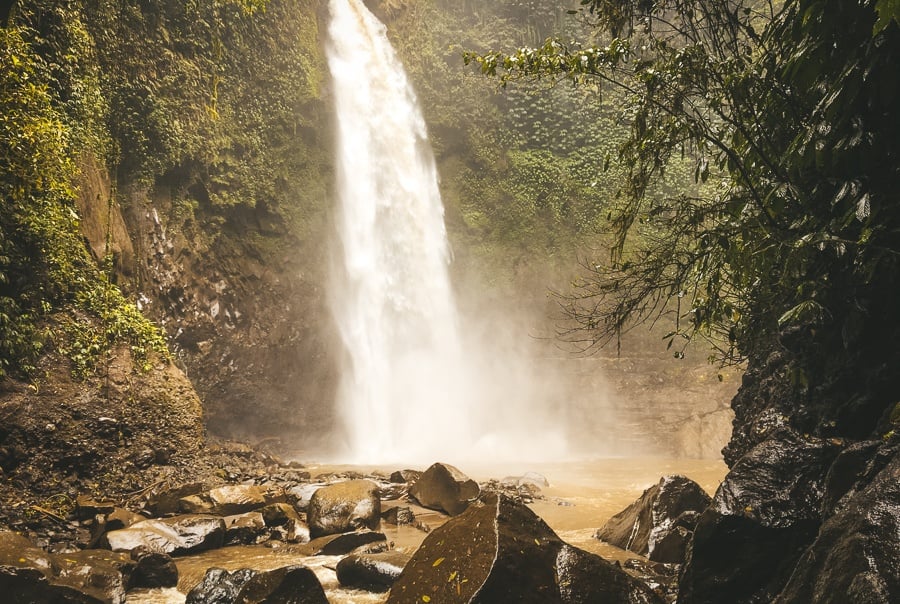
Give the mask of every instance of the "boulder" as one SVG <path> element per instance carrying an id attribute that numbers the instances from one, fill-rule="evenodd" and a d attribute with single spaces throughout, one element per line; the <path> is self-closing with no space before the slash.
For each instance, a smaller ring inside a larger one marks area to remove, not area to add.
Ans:
<path id="1" fill-rule="evenodd" d="M 631 604 L 662 604 L 663 600 L 646 586 L 614 564 L 564 543 L 549 527 L 526 506 L 502 495 L 488 494 L 464 512 L 433 531 L 423 542 L 391 589 L 387 602 L 391 604 L 407 604 L 429 602 L 445 604 L 468 603 L 491 604 L 510 602 L 526 604 L 586 604 L 590 602 L 627 602 Z"/>
<path id="2" fill-rule="evenodd" d="M 395 551 L 389 551 L 381 553 L 374 553 L 352 554 L 342 559 L 336 567 L 337 578 L 340 584 L 346 587 L 357 588 L 372 591 L 388 591 L 400 575 L 403 569 L 410 559 L 410 555 Z"/>
<path id="3" fill-rule="evenodd" d="M 34 568 L 0 565 L 0 591 L 3 595 L 5 604 L 41 604 L 45 603 L 74 604 L 120 604 L 121 600 L 114 602 L 99 599 L 69 586 L 53 584 L 41 570 Z"/>
<path id="4" fill-rule="evenodd" d="M 83 551 L 51 555 L 54 576 L 51 580 L 52 584 L 68 586 L 81 593 L 110 604 L 124 603 L 126 590 L 132 573 L 137 564 L 126 554 L 111 552 L 107 550 L 85 550 Z"/>
<path id="5" fill-rule="evenodd" d="M 177 585 L 179 573 L 174 561 L 168 554 L 151 551 L 145 548 L 140 547 L 131 551 L 131 557 L 136 564 L 131 574 L 127 589 L 148 588 L 162 588 L 173 587 Z"/>
<path id="6" fill-rule="evenodd" d="M 153 551 L 176 555 L 192 553 L 220 547 L 224 544 L 225 532 L 225 523 L 222 517 L 206 515 L 186 515 L 163 519 L 146 520 L 135 524 L 128 528 L 107 533 L 103 539 L 103 544 L 111 550 L 129 552 L 139 547 L 143 547 Z"/>
<path id="7" fill-rule="evenodd" d="M 312 538 L 327 535 L 348 532 L 362 528 L 377 529 L 380 522 L 380 500 L 378 496 L 378 485 L 370 480 L 351 480 L 320 488 L 312 495 L 307 512 L 307 520 Z"/>
<path id="8" fill-rule="evenodd" d="M 208 489 L 207 485 L 202 482 L 193 482 L 162 490 L 152 495 L 149 499 L 146 507 L 149 512 L 155 516 L 163 516 L 178 513 L 181 499 L 193 495 L 200 493 Z"/>
<path id="9" fill-rule="evenodd" d="M 735 463 L 718 490 L 711 504 L 701 515 L 696 527 L 680 581 L 678 601 L 682 604 L 771 602 L 784 586 L 799 558 L 815 538 L 820 524 L 825 476 L 837 454 L 837 446 L 831 442 L 800 435 L 786 427 L 773 431 L 769 438 L 754 447 Z"/>
<path id="10" fill-rule="evenodd" d="M 115 508 L 110 514 L 98 514 L 89 522 L 90 528 L 90 536 L 85 544 L 87 549 L 93 549 L 101 546 L 103 537 L 107 532 L 127 528 L 132 525 L 145 520 L 145 517 L 139 515 L 122 508 Z"/>
<path id="11" fill-rule="evenodd" d="M 405 469 L 403 470 L 394 471 L 389 478 L 390 482 L 399 484 L 416 482 L 421 476 L 422 472 L 415 470 Z"/>
<path id="12" fill-rule="evenodd" d="M 657 562 L 679 563 L 683 561 L 686 546 L 699 514 L 708 507 L 711 499 L 697 483 L 683 476 L 664 476 L 657 484 L 645 490 L 642 496 L 622 511 L 615 515 L 596 533 L 596 537 L 617 547 L 635 552 Z"/>
<path id="13" fill-rule="evenodd" d="M 415 515 L 408 506 L 396 506 L 388 508 L 382 515 L 382 518 L 385 523 L 393 525 L 406 525 L 415 523 Z"/>
<path id="14" fill-rule="evenodd" d="M 459 514 L 467 508 L 470 502 L 478 497 L 480 490 L 478 485 L 455 467 L 445 463 L 435 463 L 427 469 L 417 481 L 410 487 L 409 492 L 422 506 L 455 515 Z"/>
<path id="15" fill-rule="evenodd" d="M 275 526 L 270 529 L 271 538 L 290 543 L 308 543 L 310 540 L 310 533 L 308 525 L 303 520 L 289 520 L 286 524 Z"/>
<path id="16" fill-rule="evenodd" d="M 822 604 L 841 604 L 847 602 L 862 604 L 877 604 L 900 601 L 900 490 L 900 456 L 895 453 L 892 461 L 864 488 L 855 493 L 839 507 L 835 514 L 824 523 L 812 545 L 800 559 L 788 582 L 774 603 L 814 602 Z"/>
<path id="17" fill-rule="evenodd" d="M 16 533 L 8 531 L 0 531 L 0 566 L 9 567 L 31 568 L 46 573 L 52 572 L 52 563 L 49 555 L 26 538 Z"/>
<path id="18" fill-rule="evenodd" d="M 374 543 L 382 542 L 387 543 L 387 538 L 383 533 L 366 530 L 358 531 L 316 538 L 303 546 L 305 551 L 309 552 L 309 555 L 345 555 L 360 547 Z"/>
<path id="19" fill-rule="evenodd" d="M 247 545 L 259 543 L 261 540 L 265 540 L 268 536 L 267 526 L 263 514 L 259 512 L 249 512 L 244 514 L 229 516 L 224 519 L 226 528 L 225 537 L 225 545 Z"/>
<path id="20" fill-rule="evenodd" d="M 232 604 L 237 603 L 241 588 L 259 571 L 245 568 L 230 572 L 220 568 L 209 568 L 201 582 L 192 588 L 188 593 L 185 600 L 185 604 Z"/>
<path id="21" fill-rule="evenodd" d="M 259 511 L 263 518 L 266 526 L 272 527 L 284 525 L 292 521 L 301 521 L 300 517 L 295 509 L 290 505 L 286 503 L 273 503 L 262 508 Z"/>
<path id="22" fill-rule="evenodd" d="M 310 483 L 296 486 L 291 488 L 286 491 L 286 496 L 295 509 L 301 512 L 307 512 L 309 504 L 315 492 L 327 485 L 323 483 Z"/>
<path id="23" fill-rule="evenodd" d="M 401 499 L 408 494 L 408 488 L 406 484 L 400 483 L 382 483 L 379 489 L 379 498 L 383 501 L 392 501 Z"/>
<path id="24" fill-rule="evenodd" d="M 183 497 L 179 502 L 179 511 L 188 514 L 211 514 L 223 516 L 229 516 L 241 514 L 263 507 L 268 503 L 266 490 L 258 486 L 252 485 L 227 485 L 212 489 L 204 493 Z"/>
<path id="25" fill-rule="evenodd" d="M 268 571 L 257 571 L 249 569 L 242 569 L 232 572 L 217 568 L 209 569 L 202 582 L 193 588 L 187 595 L 186 604 L 328 604 L 323 588 L 314 573 L 310 569 L 300 566 L 290 566 Z"/>
<path id="26" fill-rule="evenodd" d="M 47 602 L 58 602 L 62 604 L 111 604 L 95 595 L 85 593 L 70 585 L 60 585 L 53 582 L 54 569 L 51 557 L 35 546 L 27 539 L 15 533 L 5 531 L 0 533 L 0 591 L 3 603 L 16 604 L 31 604 Z"/>

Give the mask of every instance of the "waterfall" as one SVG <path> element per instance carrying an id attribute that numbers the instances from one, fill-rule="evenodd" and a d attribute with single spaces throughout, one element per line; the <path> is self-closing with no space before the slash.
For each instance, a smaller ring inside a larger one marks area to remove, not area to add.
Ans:
<path id="1" fill-rule="evenodd" d="M 459 391 L 457 369 L 460 365 L 459 321 L 448 273 L 449 253 L 435 163 L 421 110 L 402 66 L 388 40 L 384 27 L 360 0 L 330 0 L 328 63 L 333 78 L 337 120 L 337 179 L 339 199 L 338 230 L 341 258 L 333 275 L 332 308 L 346 351 L 347 363 L 339 393 L 339 404 L 352 457 L 358 463 L 409 460 L 440 449 L 467 432 L 465 401 L 453 400 Z"/>
<path id="2" fill-rule="evenodd" d="M 337 129 L 337 246 L 329 301 L 346 352 L 337 399 L 347 452 L 340 455 L 342 461 L 371 464 L 397 462 L 413 463 L 542 459 L 560 459 L 566 448 L 566 438 L 559 428 L 565 396 L 552 387 L 556 380 L 524 354 L 520 331 L 514 344 L 505 334 L 515 332 L 508 308 L 500 322 L 496 311 L 485 321 L 463 320 L 458 311 L 448 271 L 450 256 L 435 161 L 428 139 L 426 125 L 405 72 L 387 38 L 385 28 L 360 0 L 330 0 L 331 17 L 327 55 L 332 77 Z"/>

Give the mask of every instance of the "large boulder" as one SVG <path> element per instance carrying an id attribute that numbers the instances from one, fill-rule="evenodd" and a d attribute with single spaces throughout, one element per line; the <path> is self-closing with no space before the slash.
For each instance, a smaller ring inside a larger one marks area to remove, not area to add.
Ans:
<path id="1" fill-rule="evenodd" d="M 0 592 L 3 602 L 11 604 L 31 604 L 47 602 L 58 602 L 62 604 L 111 604 L 94 594 L 88 594 L 70 585 L 59 585 L 54 582 L 54 570 L 51 557 L 35 546 L 27 539 L 15 533 L 5 531 L 0 533 Z"/>
<path id="2" fill-rule="evenodd" d="M 239 569 L 231 572 L 220 568 L 211 568 L 206 571 L 203 579 L 189 591 L 186 597 L 186 604 L 233 604 L 237 602 L 241 589 L 258 571 L 249 568 Z"/>
<path id="3" fill-rule="evenodd" d="M 645 585 L 618 567 L 596 556 L 566 544 L 538 517 L 527 507 L 501 495 L 489 494 L 430 534 L 414 555 L 393 587 L 387 600 L 389 604 L 407 604 L 429 602 L 444 604 L 468 603 L 489 604 L 512 602 L 527 604 L 586 604 L 592 602 L 627 602 L 631 604 L 662 604 L 663 600 Z"/>
<path id="4" fill-rule="evenodd" d="M 131 578 L 137 565 L 128 555 L 104 550 L 87 550 L 58 554 L 46 554 L 27 539 L 14 533 L 0 531 L 0 601 L 11 604 L 124 604 L 126 591 L 131 587 Z"/>
<path id="5" fill-rule="evenodd" d="M 787 584 L 775 602 L 779 604 L 789 604 L 797 602 L 815 602 L 821 604 L 877 604 L 900 601 L 900 456 L 895 452 L 889 464 L 877 474 L 869 484 L 840 503 L 835 514 L 824 523 L 812 545 L 800 559 Z M 856 457 L 859 447 L 850 449 L 850 455 Z"/>
<path id="6" fill-rule="evenodd" d="M 311 497 L 307 512 L 307 519 L 311 538 L 357 530 L 362 528 L 377 529 L 380 522 L 380 499 L 378 495 L 378 485 L 371 480 L 351 480 L 319 488 Z"/>
<path id="7" fill-rule="evenodd" d="M 411 557 L 407 554 L 396 551 L 389 551 L 378 553 L 351 554 L 342 559 L 336 567 L 337 578 L 340 584 L 346 587 L 356 588 L 374 591 L 387 591 L 399 577 Z"/>
<path id="8" fill-rule="evenodd" d="M 300 566 L 290 566 L 268 571 L 258 571 L 250 569 L 241 569 L 231 572 L 218 568 L 209 569 L 201 582 L 188 593 L 185 604 L 329 604 L 324 591 L 318 579 L 310 569 Z"/>
<path id="9" fill-rule="evenodd" d="M 143 547 L 149 550 L 174 555 L 193 553 L 224 546 L 226 528 L 224 519 L 218 516 L 202 515 L 185 515 L 170 518 L 148 520 L 137 523 L 125 529 L 108 532 L 103 539 L 103 545 L 114 551 L 129 552 L 139 547 Z"/>
<path id="10" fill-rule="evenodd" d="M 752 449 L 734 465 L 696 526 L 680 583 L 678 601 L 682 604 L 701 604 L 771 602 L 785 584 L 799 558 L 815 538 L 822 520 L 821 509 L 826 474 L 838 452 L 837 445 L 829 441 L 800 435 L 783 427 Z"/>
<path id="11" fill-rule="evenodd" d="M 0 566 L 9 567 L 33 568 L 43 572 L 50 572 L 52 568 L 51 557 L 26 538 L 16 533 L 8 531 L 0 531 Z"/>
<path id="12" fill-rule="evenodd" d="M 480 490 L 478 484 L 452 465 L 441 463 L 435 463 L 427 469 L 409 489 L 409 493 L 423 506 L 428 508 L 446 512 L 451 515 L 457 515 L 461 513 L 468 507 L 469 503 L 478 497 Z"/>
<path id="13" fill-rule="evenodd" d="M 241 514 L 252 511 L 267 505 L 267 492 L 264 488 L 253 485 L 224 485 L 199 494 L 187 496 L 179 500 L 179 507 L 181 512 L 188 514 L 211 514 L 223 516 L 229 516 Z"/>
<path id="14" fill-rule="evenodd" d="M 684 551 L 700 513 L 708 507 L 711 499 L 697 483 L 683 476 L 674 475 L 661 478 L 659 482 L 646 490 L 639 499 L 614 516 L 596 533 L 596 537 L 617 547 L 635 552 L 657 562 L 679 563 L 683 561 Z"/>
<path id="15" fill-rule="evenodd" d="M 54 575 L 51 581 L 55 584 L 68 586 L 81 593 L 110 604 L 119 604 L 124 602 L 131 575 L 136 565 L 129 555 L 105 550 L 85 550 L 83 551 L 51 555 Z"/>
<path id="16" fill-rule="evenodd" d="M 5 604 L 41 604 L 45 603 L 74 604 L 119 604 L 123 601 L 110 602 L 85 593 L 70 586 L 52 583 L 45 574 L 38 569 L 18 566 L 0 566 L 0 591 L 3 595 Z"/>

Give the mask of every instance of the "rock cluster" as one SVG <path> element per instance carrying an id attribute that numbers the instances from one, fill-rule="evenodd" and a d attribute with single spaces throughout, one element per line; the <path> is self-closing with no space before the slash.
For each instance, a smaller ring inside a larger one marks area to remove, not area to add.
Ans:
<path id="1" fill-rule="evenodd" d="M 49 554 L 25 537 L 10 531 L 0 531 L 0 590 L 6 587 L 13 604 L 55 602 L 121 604 L 130 590 L 175 587 L 179 578 L 175 558 L 229 545 L 266 543 L 296 544 L 308 555 L 346 555 L 374 542 L 386 546 L 386 537 L 380 532 L 380 484 L 367 480 L 344 480 L 328 485 L 315 485 L 306 499 L 298 495 L 298 480 L 308 479 L 308 473 L 282 468 L 270 468 L 251 483 L 229 483 L 210 486 L 209 480 L 145 490 L 145 500 L 131 503 L 141 514 L 119 507 L 114 503 L 79 496 L 72 521 L 90 530 L 81 543 L 86 549 Z M 268 571 L 245 569 L 232 572 L 214 568 L 189 593 L 186 600 L 192 604 L 265 603 L 327 604 L 324 591 L 314 573 L 305 567 L 292 566 Z M 367 566 L 361 550 L 345 567 L 348 581 L 383 590 L 393 579 L 377 579 L 378 572 L 354 572 L 352 568 L 388 568 L 382 563 Z M 236 478 L 243 474 L 239 460 L 232 474 Z"/>
<path id="2" fill-rule="evenodd" d="M 120 508 L 121 503 L 80 497 L 71 517 L 90 532 L 79 549 L 50 555 L 22 535 L 0 531 L 0 588 L 11 595 L 13 604 L 52 602 L 123 604 L 130 590 L 178 587 L 187 592 L 186 604 L 326 604 L 326 593 L 313 570 L 293 562 L 276 569 L 245 568 L 234 570 L 212 567 L 195 586 L 179 585 L 177 558 L 228 545 L 262 544 L 287 550 L 299 557 L 340 556 L 334 568 L 339 583 L 348 588 L 388 593 L 388 602 L 545 602 L 574 603 L 600 601 L 662 604 L 662 594 L 634 576 L 648 573 L 628 571 L 565 543 L 523 503 L 523 495 L 538 497 L 547 479 L 538 475 L 511 477 L 479 486 L 455 467 L 438 462 L 424 472 L 397 471 L 390 482 L 382 476 L 327 475 L 314 482 L 299 468 L 271 467 L 251 480 L 246 474 L 247 465 L 237 464 L 221 472 L 224 482 L 212 478 L 146 489 L 141 499 L 129 501 L 131 509 Z M 439 511 L 437 526 L 416 552 L 394 550 L 380 529 L 383 502 L 388 500 L 384 521 L 430 530 L 415 514 L 415 502 Z"/>

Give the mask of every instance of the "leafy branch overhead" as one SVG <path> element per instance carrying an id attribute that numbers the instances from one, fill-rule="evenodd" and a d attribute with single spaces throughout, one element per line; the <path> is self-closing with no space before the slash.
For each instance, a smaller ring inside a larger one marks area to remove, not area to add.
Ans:
<path id="1" fill-rule="evenodd" d="M 896 1 L 792 0 L 780 3 L 751 0 L 647 0 L 634 2 L 583 0 L 578 16 L 592 25 L 593 38 L 573 43 L 550 39 L 541 46 L 505 52 L 465 53 L 465 60 L 504 85 L 525 79 L 548 78 L 626 98 L 620 117 L 629 124 L 630 134 L 618 148 L 618 158 L 626 170 L 618 200 L 608 215 L 613 238 L 611 262 L 588 262 L 586 274 L 562 300 L 570 320 L 563 335 L 592 349 L 639 321 L 676 313 L 676 330 L 668 337 L 687 340 L 699 334 L 727 343 L 719 357 L 738 361 L 770 336 L 786 329 L 845 329 L 876 313 L 886 301 L 873 293 L 885 289 L 884 279 L 897 279 L 899 214 L 892 185 L 898 177 L 898 81 L 895 67 L 900 56 Z M 685 156 L 693 159 L 698 189 L 678 195 L 657 195 L 651 185 L 664 178 L 668 167 Z"/>

